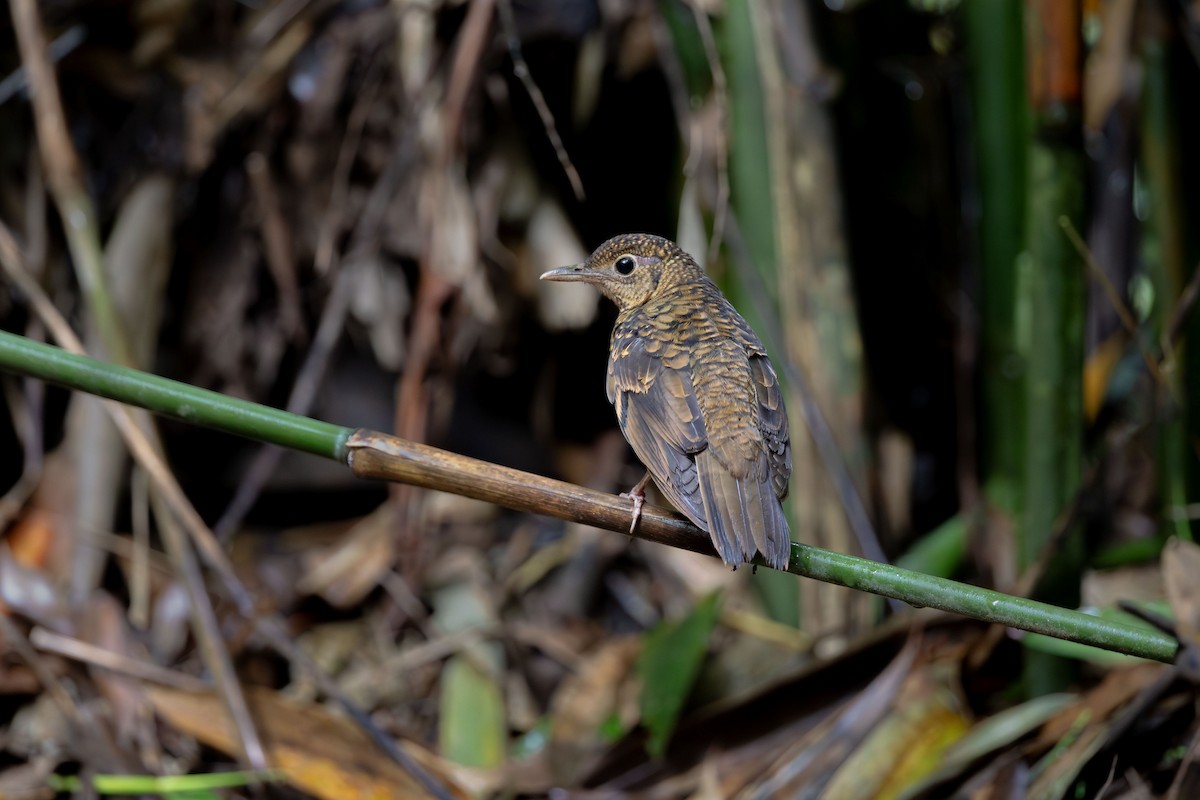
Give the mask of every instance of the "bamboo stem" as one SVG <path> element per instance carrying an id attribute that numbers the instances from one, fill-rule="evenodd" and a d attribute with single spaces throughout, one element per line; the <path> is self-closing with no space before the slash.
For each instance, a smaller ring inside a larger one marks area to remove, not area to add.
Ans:
<path id="1" fill-rule="evenodd" d="M 517 510 L 538 513 L 621 532 L 628 529 L 631 508 L 626 499 L 377 433 L 340 427 L 238 400 L 130 369 L 111 366 L 6 332 L 0 332 L 0 368 L 136 405 L 189 422 L 298 449 L 347 463 L 359 477 L 387 479 L 459 494 Z M 810 546 L 794 544 L 788 572 L 901 600 L 914 606 L 928 607 L 1167 663 L 1173 660 L 1179 643 L 1163 633 L 1103 619 L 1077 612 Z M 681 517 L 657 508 L 645 507 L 637 533 L 639 538 L 715 556 L 707 536 Z"/>
<path id="2" fill-rule="evenodd" d="M 348 429 L 128 368 L 98 361 L 0 330 L 0 364 L 12 371 L 139 407 L 192 424 L 213 428 L 259 441 L 280 445 L 340 461 L 344 460 L 344 439 Z"/>

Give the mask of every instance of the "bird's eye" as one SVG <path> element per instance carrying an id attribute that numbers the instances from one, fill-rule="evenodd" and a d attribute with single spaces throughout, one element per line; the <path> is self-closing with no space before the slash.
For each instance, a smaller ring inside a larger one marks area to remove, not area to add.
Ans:
<path id="1" fill-rule="evenodd" d="M 634 259 L 630 256 L 623 256 L 617 260 L 614 266 L 616 271 L 620 274 L 624 275 L 628 275 L 634 270 L 636 263 Z"/>

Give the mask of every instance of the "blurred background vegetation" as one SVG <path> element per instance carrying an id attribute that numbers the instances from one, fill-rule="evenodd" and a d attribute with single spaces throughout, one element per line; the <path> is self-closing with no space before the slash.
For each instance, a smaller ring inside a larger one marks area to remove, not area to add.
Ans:
<path id="1" fill-rule="evenodd" d="M 1184 0 L 826 0 L 569 0 L 10 1 L 0 34 L 0 220 L 14 232 L 30 271 L 99 357 L 346 425 L 368 427 L 608 491 L 627 490 L 642 474 L 619 433 L 602 384 L 614 310 L 585 285 L 539 285 L 540 271 L 579 260 L 611 234 L 643 230 L 676 239 L 703 263 L 766 342 L 788 388 L 795 466 L 788 506 L 796 539 L 1073 607 L 1141 601 L 1200 615 L 1172 589 L 1200 574 L 1188 543 L 1200 508 L 1197 293 L 1200 111 L 1200 5 Z M 295 639 L 384 730 L 413 749 L 455 796 L 644 791 L 653 797 L 940 795 L 960 786 L 1012 787 L 1015 796 L 1094 796 L 1108 778 L 1111 791 L 1198 792 L 1196 704 L 1168 668 L 1118 662 L 953 619 L 890 612 L 871 596 L 766 570 L 731 572 L 713 560 L 433 493 L 362 483 L 320 460 L 165 421 L 157 427 L 173 470 L 264 608 L 283 614 Z M 16 638 L 49 630 L 182 673 L 205 676 L 174 561 L 162 553 L 152 497 L 96 401 L 5 377 L 0 444 L 0 629 L 0 795 L 44 791 L 49 774 L 224 770 L 238 751 L 204 725 L 221 703 L 194 704 L 46 647 L 19 659 Z M 321 759 L 326 742 L 353 736 L 319 715 L 313 689 L 249 631 L 236 609 L 216 607 L 243 684 L 300 706 L 300 763 Z M 111 749 L 100 755 L 73 732 L 54 682 L 94 712 Z M 21 291 L 0 289 L 0 326 L 39 339 L 48 334 Z M 338 778 L 360 788 L 395 767 L 382 758 L 355 772 L 331 757 Z M 339 798 L 331 777 L 292 778 L 290 791 Z M 62 115 L 39 107 L 56 79 Z M 981 721 L 1019 720 L 991 739 Z M 53 75 L 31 63 L 49 52 Z"/>

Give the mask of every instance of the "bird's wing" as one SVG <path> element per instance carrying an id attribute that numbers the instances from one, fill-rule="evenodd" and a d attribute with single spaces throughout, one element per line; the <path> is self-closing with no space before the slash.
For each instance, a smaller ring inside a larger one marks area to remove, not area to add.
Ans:
<path id="1" fill-rule="evenodd" d="M 774 568 L 786 568 L 790 554 L 790 535 L 780 499 L 791 471 L 785 412 L 776 376 L 765 358 L 732 337 L 712 343 L 704 357 L 692 365 L 711 446 L 695 456 L 702 501 L 710 526 L 709 533 L 724 558 L 728 550 L 736 554 L 734 561 L 751 560 L 758 550 Z"/>
<path id="2" fill-rule="evenodd" d="M 708 520 L 700 492 L 698 475 L 693 456 L 707 447 L 708 441 L 701 412 L 686 363 L 679 368 L 667 364 L 658 355 L 648 352 L 644 339 L 631 338 L 614 342 L 608 372 L 608 397 L 615 407 L 619 423 L 625 436 L 668 500 L 702 529 L 708 530 Z"/>
<path id="3" fill-rule="evenodd" d="M 754 355 L 748 358 L 755 386 L 759 408 L 759 427 L 769 460 L 772 485 L 776 496 L 781 500 L 786 496 L 792 468 L 788 421 L 778 380 L 773 367 L 765 356 Z"/>
<path id="4" fill-rule="evenodd" d="M 644 340 L 632 338 L 614 343 L 608 378 L 608 393 L 625 436 L 668 500 L 709 535 L 723 560 L 732 565 L 751 560 L 757 549 L 774 568 L 786 568 L 790 552 L 790 535 L 779 499 L 791 470 L 786 419 L 777 380 L 766 358 L 749 358 L 760 409 L 760 429 L 765 447 L 760 451 L 763 464 L 736 477 L 709 445 L 709 438 L 688 363 L 660 350 L 650 353 Z"/>

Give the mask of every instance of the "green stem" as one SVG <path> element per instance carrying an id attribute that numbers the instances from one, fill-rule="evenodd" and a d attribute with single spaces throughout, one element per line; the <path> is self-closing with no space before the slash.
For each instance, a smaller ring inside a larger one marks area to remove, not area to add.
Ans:
<path id="1" fill-rule="evenodd" d="M 1142 125 L 1142 166 L 1144 171 L 1149 217 L 1142 244 L 1146 267 L 1154 286 L 1153 326 L 1161 341 L 1168 334 L 1166 330 L 1185 285 L 1185 215 L 1181 185 L 1182 167 L 1169 57 L 1170 46 L 1159 34 L 1166 26 L 1152 25 L 1142 48 L 1145 77 Z M 1161 390 L 1168 391 L 1173 402 L 1159 404 L 1166 408 L 1158 443 L 1161 492 L 1168 509 L 1164 519 L 1173 519 L 1174 535 L 1187 540 L 1192 540 L 1191 524 L 1185 515 L 1170 515 L 1169 510 L 1187 506 L 1188 437 L 1187 420 L 1183 411 L 1187 406 L 1186 361 L 1166 370 L 1169 385 Z"/>
<path id="2" fill-rule="evenodd" d="M 0 368 L 142 407 L 181 420 L 347 462 L 350 430 L 126 368 L 106 364 L 6 332 L 0 332 Z M 918 607 L 929 607 L 1148 659 L 1169 662 L 1174 659 L 1178 642 L 1160 631 L 1109 621 L 1077 612 L 798 543 L 794 546 L 789 572 L 897 599 Z M 416 444 L 417 456 L 391 453 L 393 459 L 422 462 L 425 471 L 408 481 L 529 510 L 539 510 L 626 532 L 628 512 L 601 516 L 617 498 L 592 492 L 601 500 L 575 498 L 568 509 L 561 508 L 562 487 L 587 494 L 586 490 Z M 685 521 L 646 508 L 641 536 L 680 544 L 679 529 L 684 529 L 683 546 L 700 550 L 708 547 L 707 538 Z M 454 482 L 432 479 L 434 471 L 470 471 L 472 480 Z"/>
<path id="3" fill-rule="evenodd" d="M 1171 662 L 1175 657 L 1177 642 L 1159 631 L 1137 627 L 951 580 L 922 574 L 808 546 L 795 544 L 790 571 L 816 579 L 898 599 L 918 607 L 930 607 L 977 619 L 1158 661 Z"/>
<path id="4" fill-rule="evenodd" d="M 0 330 L 0 367 L 26 375 L 139 407 L 192 424 L 200 425 L 341 461 L 345 460 L 345 442 L 349 429 L 242 400 L 139 371 L 71 354 L 59 348 Z"/>
<path id="5" fill-rule="evenodd" d="M 1006 0 L 975 0 L 962 6 L 968 70 L 973 106 L 973 128 L 980 210 L 976 225 L 980 271 L 981 356 L 980 361 L 983 410 L 982 446 L 983 476 L 986 482 L 1009 481 L 1019 474 L 1024 457 L 1024 439 L 1013 432 L 1022 426 L 1025 361 L 1017 346 L 1016 321 L 1016 262 L 1025 238 L 1030 117 L 1026 97 L 1022 4 Z"/>

